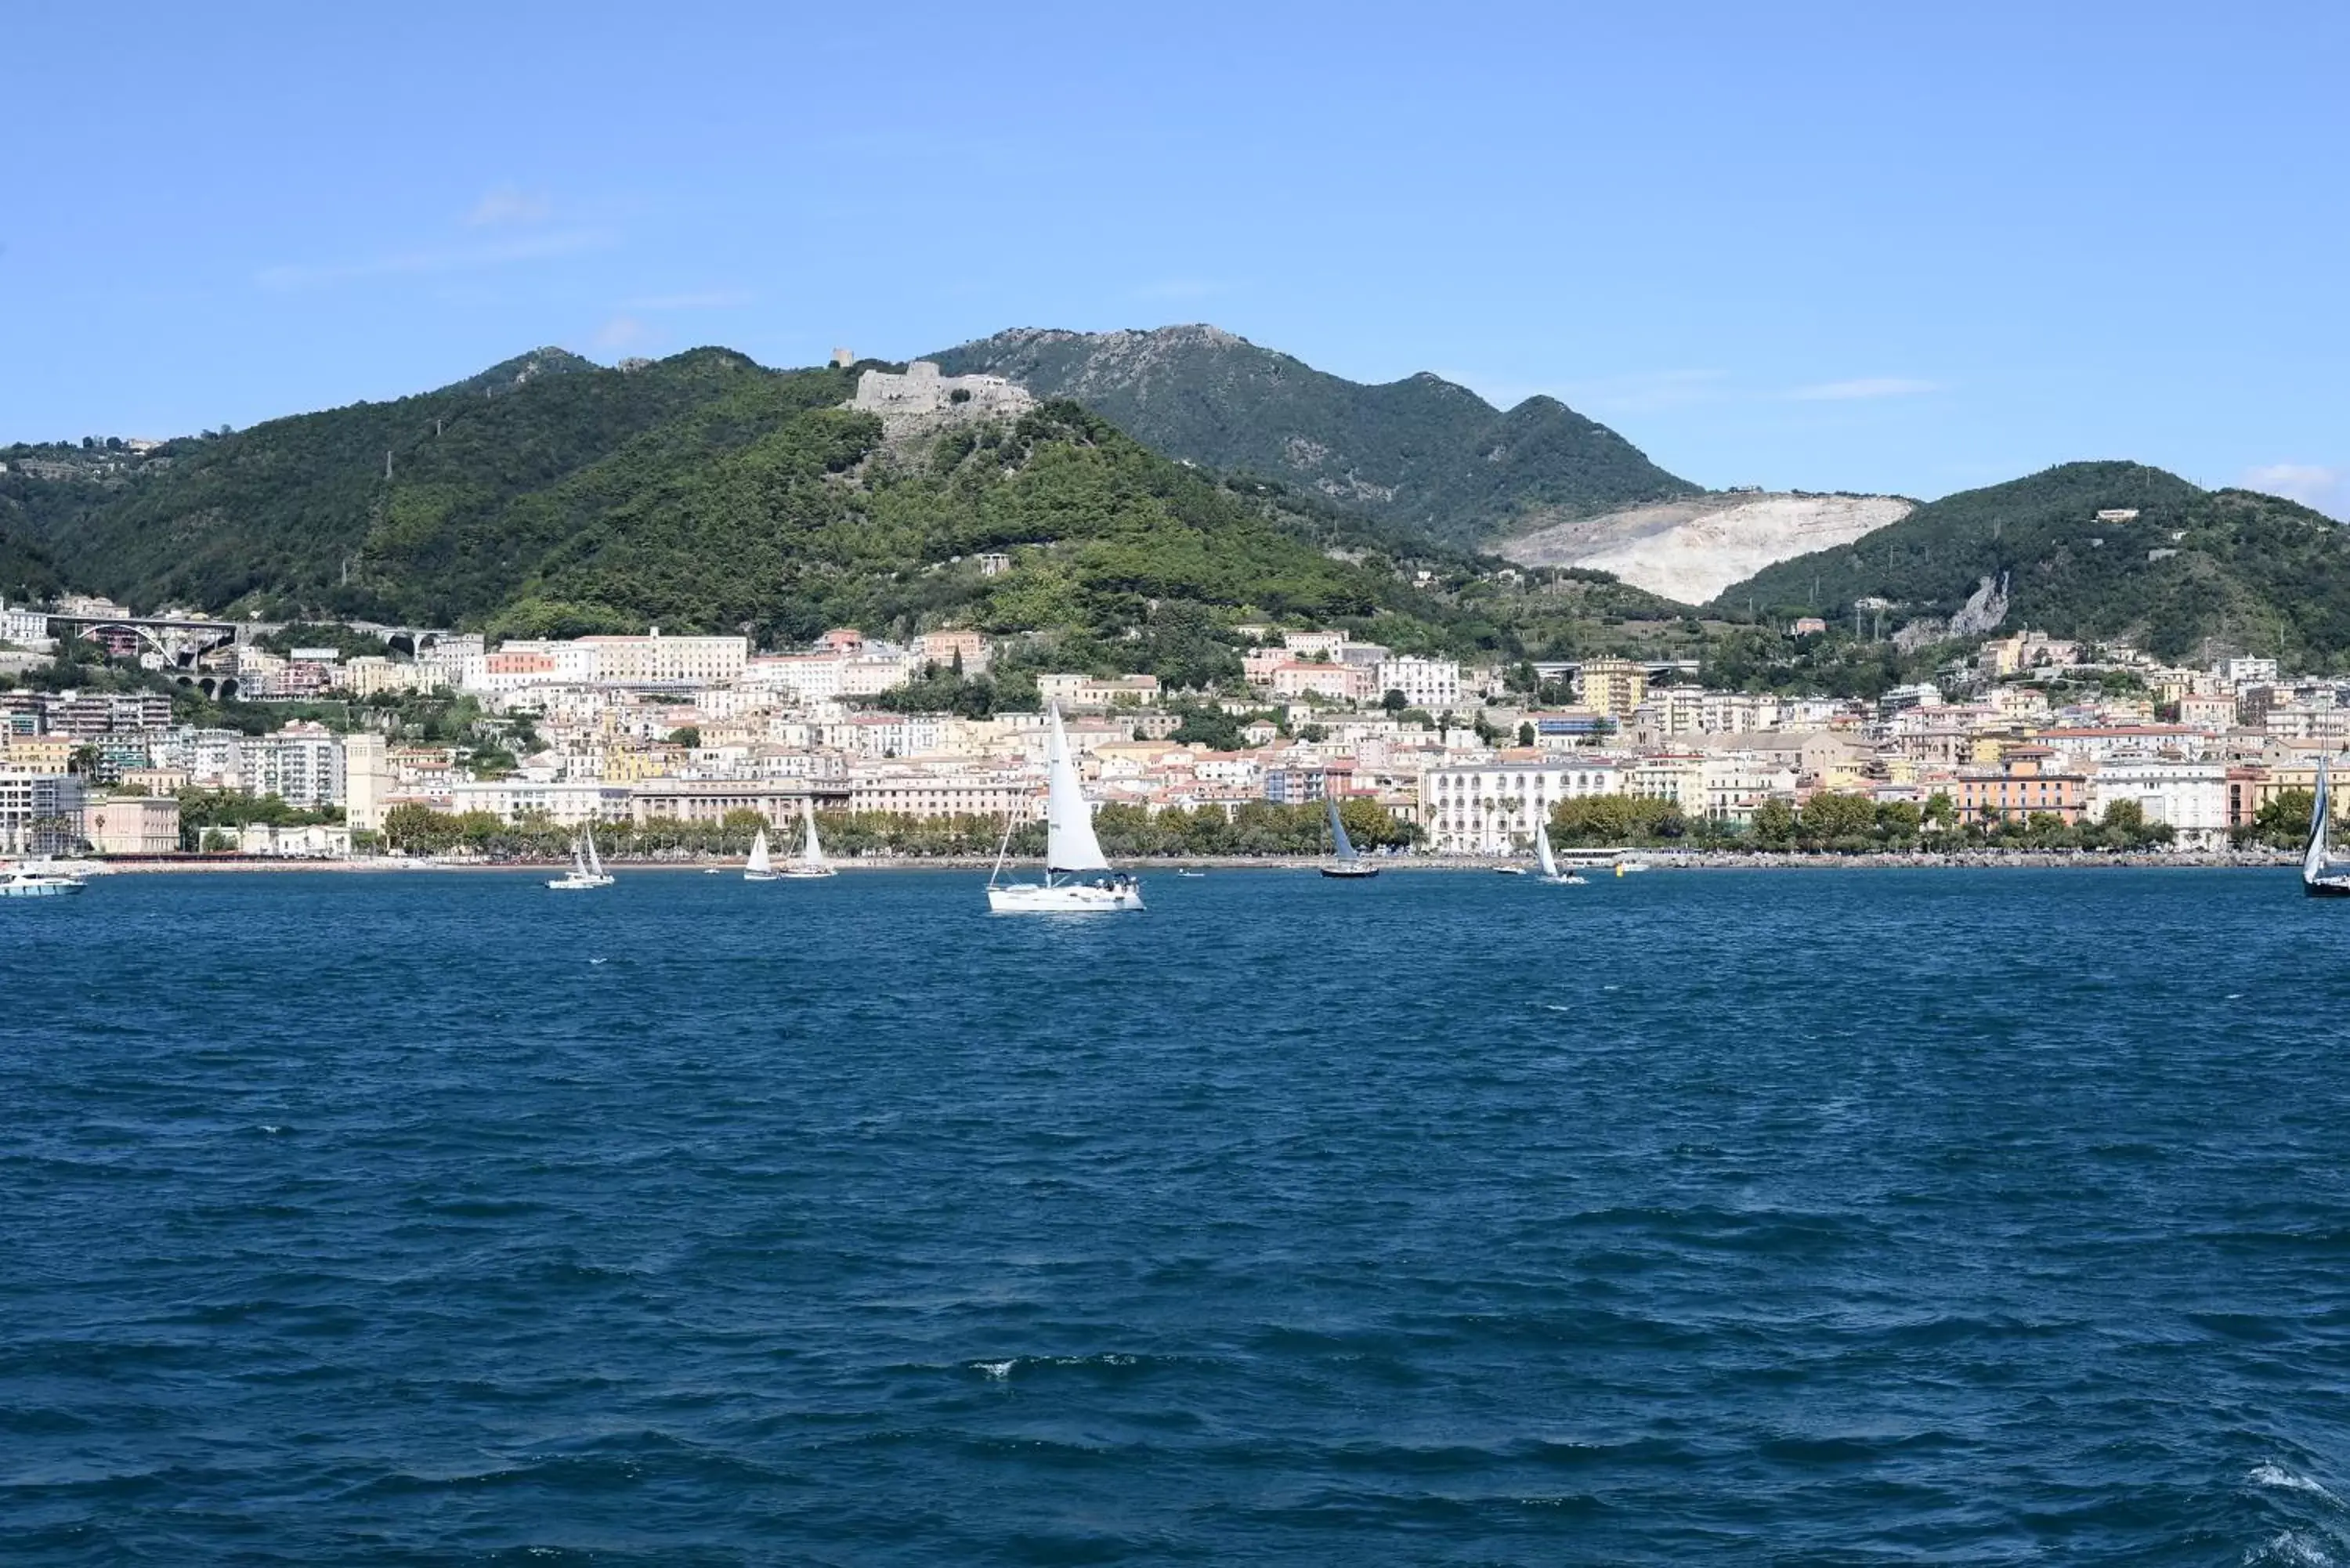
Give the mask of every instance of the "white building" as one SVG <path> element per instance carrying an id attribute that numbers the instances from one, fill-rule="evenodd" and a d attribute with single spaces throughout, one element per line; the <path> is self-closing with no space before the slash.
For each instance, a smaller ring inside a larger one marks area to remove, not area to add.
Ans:
<path id="1" fill-rule="evenodd" d="M 0 642 L 39 651 L 48 651 L 56 646 L 49 634 L 47 612 L 21 607 L 11 607 L 0 599 Z"/>
<path id="2" fill-rule="evenodd" d="M 536 818 L 561 827 L 576 827 L 589 822 L 626 823 L 631 816 L 631 790 L 628 784 L 594 782 L 549 782 L 515 778 L 506 780 L 455 783 L 449 787 L 452 813 L 485 812 L 510 825 Z"/>
<path id="3" fill-rule="evenodd" d="M 85 780 L 76 774 L 38 773 L 23 768 L 0 768 L 0 852 L 32 855 L 59 854 L 73 850 L 81 836 L 86 798 Z"/>
<path id="4" fill-rule="evenodd" d="M 310 809 L 344 804 L 346 789 L 344 752 L 339 739 L 321 724 L 297 722 L 268 735 L 245 738 L 240 749 L 240 784 L 244 793 L 256 796 L 276 795 L 296 808 Z"/>
<path id="5" fill-rule="evenodd" d="M 1493 763 L 1430 769 L 1420 779 L 1420 818 L 1437 852 L 1491 855 L 1517 853 L 1532 839 L 1536 821 L 1560 801 L 1578 797 L 1625 793 L 1625 768 L 1612 759 L 1563 757 L 1538 763 Z"/>
<path id="6" fill-rule="evenodd" d="M 1462 690 L 1461 667 L 1457 660 L 1410 656 L 1392 656 L 1380 662 L 1377 669 L 1378 695 L 1382 701 L 1388 691 L 1401 691 L 1407 706 L 1423 709 L 1431 713 L 1442 713 L 1461 705 Z"/>
<path id="7" fill-rule="evenodd" d="M 594 664 L 590 678 L 602 686 L 672 688 L 700 685 L 731 685 L 743 678 L 749 654 L 749 639 L 742 636 L 663 636 L 656 626 L 645 637 L 590 636 L 577 641 L 591 650 Z"/>
<path id="8" fill-rule="evenodd" d="M 2085 814 L 2091 820 L 2101 819 L 2109 805 L 2124 800 L 2136 802 L 2147 824 L 2168 824 L 2175 829 L 2175 846 L 2183 849 L 2218 848 L 2225 844 L 2229 829 L 2227 765 L 2220 761 L 2189 761 L 2151 756 L 2116 756 L 2100 763 L 2088 781 L 2085 799 Z"/>

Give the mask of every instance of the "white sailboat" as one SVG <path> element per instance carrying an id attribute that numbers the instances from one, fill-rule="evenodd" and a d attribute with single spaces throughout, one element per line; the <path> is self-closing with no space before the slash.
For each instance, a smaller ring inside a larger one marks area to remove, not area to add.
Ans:
<path id="1" fill-rule="evenodd" d="M 825 877 L 836 875 L 836 869 L 826 858 L 819 841 L 812 799 L 804 803 L 805 832 L 801 851 L 793 862 L 785 867 L 779 875 L 797 878 Z"/>
<path id="2" fill-rule="evenodd" d="M 2313 897 L 2350 897 L 2350 863 L 2334 861 L 2330 855 L 2329 781 L 2327 761 L 2321 756 L 2317 774 L 2309 835 L 2301 873 L 2306 895 Z"/>
<path id="3" fill-rule="evenodd" d="M 1537 818 L 1536 848 L 1540 877 L 1546 882 L 1563 885 L 1584 885 L 1586 879 L 1571 869 L 1562 876 L 1552 847 L 1545 817 Z"/>
<path id="4" fill-rule="evenodd" d="M 773 867 L 768 841 L 764 826 L 756 832 L 743 875 L 744 880 L 763 882 L 778 879 Z"/>
<path id="5" fill-rule="evenodd" d="M 572 868 L 562 877 L 549 880 L 546 885 L 552 890 L 590 890 L 613 885 L 615 878 L 604 870 L 596 848 L 590 825 L 574 840 Z"/>
<path id="6" fill-rule="evenodd" d="M 986 889 L 992 912 L 1109 912 L 1144 909 L 1139 884 L 1132 877 L 1114 872 L 1100 846 L 1088 805 L 1084 797 L 1056 706 L 1049 709 L 1046 870 L 1043 884 L 1006 884 L 999 882 L 1012 829 L 1007 823 L 1004 843 Z"/>

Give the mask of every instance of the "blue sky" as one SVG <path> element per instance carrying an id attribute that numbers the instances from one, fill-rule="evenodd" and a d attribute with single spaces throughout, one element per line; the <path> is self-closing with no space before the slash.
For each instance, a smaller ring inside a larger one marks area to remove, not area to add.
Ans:
<path id="1" fill-rule="evenodd" d="M 1943 493 L 2076 457 L 2135 457 L 2211 484 L 2253 481 L 2350 513 L 2350 5 L 2325 4 L 1412 5 L 442 5 L 44 7 L 10 16 L 0 133 L 13 177 L 0 216 L 0 440 L 174 432 L 432 387 L 544 342 L 608 359 L 722 342 L 776 365 L 814 363 L 836 345 L 899 358 L 1019 324 L 1106 328 L 1205 319 L 1362 380 L 1437 369 L 1502 402 L 1545 390 L 1616 426 L 1665 465 L 1701 483 Z"/>

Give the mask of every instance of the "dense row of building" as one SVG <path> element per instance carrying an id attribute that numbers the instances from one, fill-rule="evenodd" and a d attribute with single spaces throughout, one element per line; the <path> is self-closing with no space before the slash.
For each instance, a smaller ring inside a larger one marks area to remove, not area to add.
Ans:
<path id="1" fill-rule="evenodd" d="M 2189 848 L 2219 843 L 2282 790 L 2309 787 L 2319 757 L 2350 743 L 2350 691 L 2331 681 L 2285 680 L 2272 660 L 2239 658 L 2208 670 L 2173 669 L 2119 649 L 2099 653 L 2125 694 L 2054 703 L 2034 678 L 2074 674 L 2089 650 L 2031 632 L 1989 642 L 1952 691 L 1914 685 L 1871 702 L 1704 690 L 1676 668 L 1611 658 L 1535 666 L 1538 690 L 1572 692 L 1571 703 L 1534 703 L 1502 669 L 1399 652 L 1330 631 L 1251 628 L 1243 692 L 1203 699 L 1243 720 L 1237 747 L 1176 741 L 1181 722 L 1149 674 L 1045 673 L 1039 700 L 1061 708 L 1094 799 L 1161 813 L 1363 796 L 1419 826 L 1430 850 L 1487 856 L 1522 849 L 1537 817 L 1567 798 L 1623 794 L 1672 801 L 1686 817 L 1742 825 L 1772 799 L 1799 805 L 1822 790 L 1922 805 L 1946 795 L 1962 821 L 2082 820 L 2126 800 Z M 931 632 L 901 647 L 840 628 L 803 650 L 761 653 L 743 637 L 647 635 L 535 641 L 435 635 L 412 657 L 234 651 L 244 690 L 289 695 L 462 691 L 532 739 L 513 769 L 477 774 L 469 750 L 292 723 L 264 736 L 172 723 L 170 699 L 151 693 L 0 692 L 0 849 L 36 850 L 87 842 L 107 853 L 155 853 L 178 844 L 177 794 L 192 789 L 276 797 L 296 810 L 341 809 L 345 832 L 369 833 L 400 805 L 515 822 L 711 822 L 746 809 L 782 824 L 811 800 L 818 808 L 917 818 L 1026 819 L 1040 808 L 1045 740 L 1042 711 L 973 717 L 882 711 L 870 701 L 930 671 L 987 672 L 998 650 L 973 631 Z M 247 830 L 245 848 L 336 850 L 335 831 Z"/>

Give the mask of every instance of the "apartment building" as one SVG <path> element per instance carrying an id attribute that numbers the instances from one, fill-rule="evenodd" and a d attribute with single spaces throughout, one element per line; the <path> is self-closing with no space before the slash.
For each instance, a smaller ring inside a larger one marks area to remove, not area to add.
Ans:
<path id="1" fill-rule="evenodd" d="M 73 774 L 36 773 L 22 768 L 0 767 L 0 853 L 37 856 L 68 853 L 76 847 L 82 836 L 87 791 L 84 780 Z"/>
<path id="2" fill-rule="evenodd" d="M 311 809 L 343 804 L 345 797 L 344 753 L 340 740 L 319 723 L 297 722 L 268 735 L 244 738 L 239 750 L 239 784 L 246 794 L 278 797 L 293 807 Z"/>
<path id="3" fill-rule="evenodd" d="M 1422 774 L 1419 792 L 1421 821 L 1429 833 L 1431 846 L 1440 853 L 1491 854 L 1513 853 L 1531 837 L 1536 821 L 1560 801 L 1583 796 L 1625 793 L 1626 773 L 1620 762 L 1592 757 L 1561 758 L 1534 762 L 1492 762 L 1431 768 Z"/>
<path id="4" fill-rule="evenodd" d="M 1389 691 L 1401 692 L 1407 706 L 1422 709 L 1434 715 L 1458 707 L 1462 700 L 1461 670 L 1458 660 L 1412 656 L 1391 656 L 1378 663 L 1375 683 L 1378 699 L 1383 700 Z"/>

